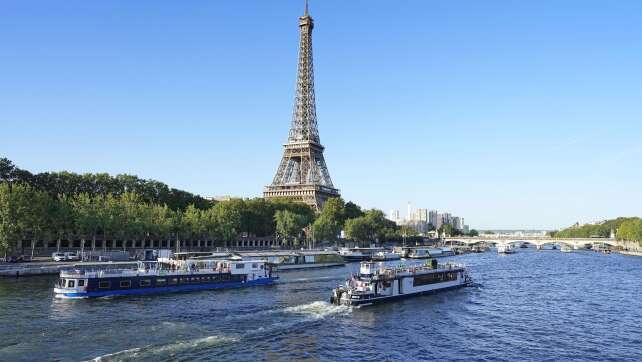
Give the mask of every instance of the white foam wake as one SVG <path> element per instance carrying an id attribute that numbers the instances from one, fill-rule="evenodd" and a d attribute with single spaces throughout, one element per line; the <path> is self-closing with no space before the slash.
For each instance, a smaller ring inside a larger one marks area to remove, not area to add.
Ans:
<path id="1" fill-rule="evenodd" d="M 323 301 L 316 301 L 311 303 L 290 307 L 284 309 L 285 312 L 295 314 L 304 315 L 316 320 L 317 319 L 322 319 L 332 315 L 350 312 L 350 308 L 346 306 L 340 306 L 336 305 Z"/>
<path id="2" fill-rule="evenodd" d="M 221 335 L 214 335 L 191 340 L 177 341 L 169 344 L 153 345 L 130 349 L 108 354 L 96 358 L 92 361 L 113 361 L 134 360 L 142 358 L 158 358 L 176 355 L 180 353 L 196 349 L 205 348 L 226 343 L 233 343 L 239 341 L 239 337 L 233 337 Z M 277 321 L 250 331 L 246 331 L 242 336 L 244 338 L 251 338 L 257 334 L 262 335 L 281 330 L 287 330 L 304 322 L 311 322 L 323 319 L 333 315 L 341 314 L 350 312 L 352 308 L 345 306 L 337 306 L 324 301 L 317 301 L 309 303 L 280 309 L 274 309 L 262 312 L 272 314 L 285 314 L 298 317 Z"/>
<path id="3" fill-rule="evenodd" d="M 216 335 L 204 337 L 192 340 L 180 341 L 163 345 L 150 345 L 143 347 L 129 349 L 97 357 L 92 361 L 111 361 L 134 360 L 140 358 L 147 358 L 155 356 L 163 356 L 174 355 L 181 352 L 200 348 L 213 346 L 225 343 L 230 343 L 238 341 L 238 338 Z"/>

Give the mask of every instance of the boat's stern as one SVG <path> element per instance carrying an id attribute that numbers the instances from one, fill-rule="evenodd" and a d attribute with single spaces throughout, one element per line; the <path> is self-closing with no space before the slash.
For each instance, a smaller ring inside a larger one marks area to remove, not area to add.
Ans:
<path id="1" fill-rule="evenodd" d="M 333 289 L 331 294 L 330 301 L 331 304 L 340 305 L 350 305 L 350 300 L 348 291 L 345 287 L 341 286 L 338 287 L 334 289 Z"/>

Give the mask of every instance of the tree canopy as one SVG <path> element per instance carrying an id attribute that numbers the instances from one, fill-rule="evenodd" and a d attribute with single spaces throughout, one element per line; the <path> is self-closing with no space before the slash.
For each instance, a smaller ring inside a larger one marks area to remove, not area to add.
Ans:
<path id="1" fill-rule="evenodd" d="M 87 194 L 92 197 L 99 195 L 120 195 L 126 193 L 137 194 L 143 201 L 151 203 L 165 204 L 173 210 L 179 209 L 183 210 L 192 204 L 201 209 L 205 209 L 211 206 L 211 202 L 202 197 L 185 191 L 172 188 L 161 182 L 153 180 L 145 180 L 132 175 L 123 174 L 112 176 L 106 173 L 90 174 L 92 173 L 78 174 L 65 171 L 57 172 L 48 172 L 33 174 L 29 171 L 18 168 L 8 158 L 0 158 L 0 182 L 8 182 L 10 190 L 13 183 L 25 183 L 38 190 L 43 191 L 54 197 L 61 195 Z"/>
<path id="2" fill-rule="evenodd" d="M 612 231 L 615 232 L 619 229 L 621 225 L 627 221 L 638 218 L 633 218 L 619 217 L 619 218 L 608 220 L 598 224 L 587 224 L 581 225 L 577 224 L 568 228 L 550 233 L 552 237 L 564 238 L 580 238 L 601 237 L 606 238 L 610 236 Z"/>
<path id="3" fill-rule="evenodd" d="M 343 229 L 349 239 L 360 243 L 401 239 L 401 232 L 395 223 L 387 219 L 380 210 L 362 210 L 357 204 L 338 198 L 328 199 L 318 215 L 309 205 L 287 199 L 266 200 L 261 198 L 251 199 L 234 199 L 214 203 L 194 194 L 172 188 L 158 181 L 141 179 L 133 175 L 81 174 L 66 172 L 47 172 L 35 174 L 19 169 L 8 159 L 0 157 L 0 252 L 15 250 L 19 240 L 31 240 L 32 250 L 34 244 L 40 241 L 81 240 L 81 247 L 91 241 L 92 245 L 98 238 L 123 241 L 166 240 L 184 241 L 195 240 L 212 240 L 223 246 L 243 235 L 265 237 L 276 235 L 289 245 L 297 245 L 310 236 L 316 241 L 337 242 Z"/>

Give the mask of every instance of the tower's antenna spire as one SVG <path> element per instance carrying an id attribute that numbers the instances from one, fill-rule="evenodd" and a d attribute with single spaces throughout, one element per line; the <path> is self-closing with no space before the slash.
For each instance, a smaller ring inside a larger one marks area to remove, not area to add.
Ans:
<path id="1" fill-rule="evenodd" d="M 304 16 L 308 16 L 308 0 L 305 0 L 305 9 Z"/>

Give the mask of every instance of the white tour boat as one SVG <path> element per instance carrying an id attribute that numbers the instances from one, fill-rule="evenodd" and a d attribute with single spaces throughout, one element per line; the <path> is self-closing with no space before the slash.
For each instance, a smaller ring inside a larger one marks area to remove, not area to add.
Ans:
<path id="1" fill-rule="evenodd" d="M 564 244 L 563 243 L 559 251 L 567 253 L 575 251 L 574 250 L 574 249 L 568 245 Z"/>
<path id="2" fill-rule="evenodd" d="M 356 247 L 352 248 L 339 248 L 339 255 L 341 255 L 345 261 L 349 262 L 369 260 L 372 260 L 373 256 L 377 253 L 386 250 L 381 247 L 375 247 L 365 248 Z"/>
<path id="3" fill-rule="evenodd" d="M 497 252 L 500 254 L 509 254 L 516 253 L 516 249 L 514 245 L 509 243 L 498 244 L 497 247 Z"/>
<path id="4" fill-rule="evenodd" d="M 401 257 L 401 255 L 397 253 L 393 252 L 386 251 L 382 251 L 377 253 L 372 257 L 372 260 L 378 261 L 382 261 L 399 260 Z"/>
<path id="5" fill-rule="evenodd" d="M 463 287 L 472 284 L 472 280 L 469 276 L 466 268 L 462 264 L 449 263 L 440 265 L 433 259 L 424 265 L 410 266 L 385 267 L 382 263 L 361 262 L 359 275 L 348 280 L 345 284 L 334 289 L 331 296 L 331 303 L 339 305 L 356 306 L 364 306 L 385 301 L 404 298 L 417 295 L 433 293 L 438 291 Z"/>

